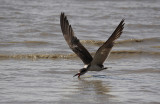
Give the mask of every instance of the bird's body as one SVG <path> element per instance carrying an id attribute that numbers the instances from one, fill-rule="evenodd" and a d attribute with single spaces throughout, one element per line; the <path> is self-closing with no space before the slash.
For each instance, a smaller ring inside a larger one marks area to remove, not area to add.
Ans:
<path id="1" fill-rule="evenodd" d="M 99 71 L 104 70 L 104 68 L 98 65 L 93 64 L 92 66 L 92 64 L 88 67 L 88 71 Z"/>
<path id="2" fill-rule="evenodd" d="M 115 30 L 106 42 L 98 49 L 93 58 L 91 55 L 85 47 L 80 43 L 79 39 L 75 36 L 72 28 L 67 19 L 67 18 L 64 13 L 61 13 L 60 20 L 61 29 L 64 37 L 69 46 L 73 51 L 74 52 L 78 55 L 85 65 L 84 68 L 80 69 L 78 73 L 74 75 L 79 77 L 84 74 L 88 71 L 100 71 L 106 69 L 103 65 L 104 62 L 109 55 L 111 50 L 114 45 L 114 41 L 118 38 L 119 38 L 122 33 L 124 26 L 124 19 L 122 19 L 122 20 Z"/>

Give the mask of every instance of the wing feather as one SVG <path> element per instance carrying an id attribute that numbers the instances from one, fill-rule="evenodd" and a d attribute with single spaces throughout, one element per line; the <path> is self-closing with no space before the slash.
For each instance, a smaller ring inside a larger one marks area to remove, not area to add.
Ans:
<path id="1" fill-rule="evenodd" d="M 111 50 L 114 44 L 114 41 L 118 38 L 119 38 L 122 33 L 124 26 L 125 22 L 124 24 L 124 19 L 122 19 L 122 20 L 119 24 L 115 30 L 109 38 L 97 51 L 91 63 L 91 64 L 95 64 L 102 65 L 106 59 L 108 57 Z"/>
<path id="2" fill-rule="evenodd" d="M 67 19 L 67 18 L 64 13 L 61 13 L 60 20 L 61 29 L 64 37 L 69 46 L 73 51 L 74 52 L 78 55 L 85 65 L 86 64 L 90 64 L 93 58 L 92 57 L 85 47 L 80 43 L 79 38 L 78 40 L 76 36 L 74 36 L 74 33 L 71 25 L 69 25 L 69 23 Z"/>

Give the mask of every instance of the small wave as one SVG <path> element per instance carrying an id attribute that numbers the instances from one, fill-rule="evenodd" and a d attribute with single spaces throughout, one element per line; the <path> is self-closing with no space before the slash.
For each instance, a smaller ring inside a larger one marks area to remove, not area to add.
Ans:
<path id="1" fill-rule="evenodd" d="M 122 50 L 118 51 L 113 51 L 110 53 L 117 54 L 149 54 L 156 55 L 160 55 L 160 52 L 153 52 L 149 51 L 151 52 L 147 51 L 138 51 L 134 50 L 136 51 L 132 50 Z"/>
<path id="2" fill-rule="evenodd" d="M 74 54 L 66 54 L 68 55 L 60 54 L 20 54 L 10 55 L 0 54 L 0 59 L 10 59 L 8 58 L 17 59 L 36 59 L 34 60 L 39 59 L 50 59 L 65 58 L 72 58 L 77 56 Z"/>
<path id="3" fill-rule="evenodd" d="M 0 17 L 0 21 L 2 19 L 5 19 L 5 17 Z"/>
<path id="4" fill-rule="evenodd" d="M 117 41 L 114 43 L 119 44 L 132 43 L 145 42 L 160 42 L 160 38 L 147 38 L 143 39 L 132 39 Z M 85 44 L 96 45 L 101 45 L 106 41 L 102 41 L 88 40 L 81 40 L 81 42 Z"/>
<path id="5" fill-rule="evenodd" d="M 121 80 L 133 80 L 129 78 L 116 77 L 118 76 L 114 77 L 114 76 L 100 75 L 91 75 L 93 76 L 84 77 L 87 78 L 93 78 L 91 77 L 98 78 L 103 78 L 108 79 Z"/>
<path id="6" fill-rule="evenodd" d="M 144 39 L 132 39 L 126 40 L 116 41 L 115 44 L 120 44 L 131 43 L 146 42 L 160 42 L 160 38 L 148 38 Z M 8 42 L 0 42 L 1 43 L 8 43 L 12 44 L 16 43 L 29 44 L 49 44 L 49 42 L 41 41 L 12 41 Z M 81 42 L 82 44 L 95 45 L 99 46 L 103 44 L 105 41 L 101 41 L 91 40 L 81 40 Z M 160 46 L 156 46 L 155 48 L 159 47 Z"/>
<path id="7" fill-rule="evenodd" d="M 42 32 L 41 31 L 40 36 L 45 37 L 51 37 L 52 35 L 52 37 L 57 35 L 55 34 L 44 32 Z"/>
<path id="8" fill-rule="evenodd" d="M 160 73 L 160 70 L 158 69 L 146 68 L 146 69 L 132 70 L 121 70 L 124 72 L 128 74 L 139 74 L 152 73 L 157 73 L 155 74 Z"/>
<path id="9" fill-rule="evenodd" d="M 147 24 L 128 24 L 128 27 L 137 28 L 148 28 L 146 29 L 150 28 L 154 28 L 159 29 L 160 25 Z"/>
<path id="10" fill-rule="evenodd" d="M 132 39 L 120 41 L 117 42 L 118 44 L 123 43 L 131 43 L 135 42 L 133 43 L 142 42 L 160 42 L 160 38 L 159 37 L 155 38 L 157 37 L 153 38 L 149 38 L 139 39 Z"/>
<path id="11" fill-rule="evenodd" d="M 48 44 L 48 42 L 40 41 L 12 41 L 10 42 L 0 42 L 1 43 L 14 43 L 12 44 L 17 43 L 24 43 L 22 44 L 26 43 L 37 44 Z"/>
<path id="12" fill-rule="evenodd" d="M 22 43 L 31 43 L 44 44 L 48 44 L 48 42 L 40 41 L 25 41 Z"/>
<path id="13" fill-rule="evenodd" d="M 152 46 L 152 48 L 160 48 L 160 46 Z"/>
<path id="14" fill-rule="evenodd" d="M 81 40 L 81 43 L 86 44 L 97 45 L 101 45 L 106 41 L 101 41 L 89 40 Z"/>
<path id="15" fill-rule="evenodd" d="M 0 54 L 0 59 L 10 59 L 8 58 L 17 59 L 36 59 L 34 60 L 39 59 L 58 59 L 62 58 L 65 59 L 69 59 L 79 57 L 75 54 L 73 53 L 71 54 L 18 54 L 10 55 Z M 123 50 L 121 51 L 112 51 L 111 54 L 116 55 L 114 54 L 119 55 L 123 55 L 121 54 L 126 55 L 130 55 L 134 54 L 139 55 L 139 54 L 143 55 L 143 54 L 147 55 L 145 54 L 150 55 L 158 55 L 159 57 L 160 53 L 160 52 L 152 52 L 138 51 L 127 50 Z M 91 53 L 92 57 L 95 53 Z"/>

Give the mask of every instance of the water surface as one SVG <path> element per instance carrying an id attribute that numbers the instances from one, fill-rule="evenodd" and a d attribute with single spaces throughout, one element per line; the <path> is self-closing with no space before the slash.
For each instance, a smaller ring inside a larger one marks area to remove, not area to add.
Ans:
<path id="1" fill-rule="evenodd" d="M 3 104 L 73 104 L 83 104 L 81 103 L 90 104 L 128 104 L 156 104 L 160 103 L 160 87 L 160 40 L 160 0 L 140 0 L 142 1 L 134 0 L 124 0 L 126 1 L 118 0 L 44 0 L 1 0 L 0 3 L 0 103 Z M 84 75 L 80 79 L 71 77 L 83 66 L 82 61 L 71 51 L 65 41 L 61 32 L 59 18 L 61 12 L 65 12 L 73 28 L 76 35 L 90 52 L 94 55 L 96 50 L 107 40 L 121 20 L 123 18 L 125 18 L 125 25 L 124 32 L 121 37 L 117 40 L 109 58 L 105 61 L 104 66 L 111 68 L 98 72 L 89 72 Z"/>

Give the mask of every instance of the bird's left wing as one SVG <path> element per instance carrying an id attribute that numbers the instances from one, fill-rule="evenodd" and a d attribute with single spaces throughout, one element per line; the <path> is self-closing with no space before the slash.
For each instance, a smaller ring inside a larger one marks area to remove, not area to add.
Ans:
<path id="1" fill-rule="evenodd" d="M 122 20 L 119 24 L 115 30 L 109 38 L 97 51 L 91 63 L 91 64 L 95 64 L 102 65 L 108 56 L 114 44 L 114 41 L 118 38 L 119 38 L 122 33 L 124 26 L 124 19 L 122 19 Z"/>
<path id="2" fill-rule="evenodd" d="M 67 18 L 64 13 L 61 13 L 60 18 L 60 23 L 62 32 L 65 39 L 69 46 L 73 51 L 74 52 L 78 55 L 83 62 L 85 64 L 89 64 L 92 60 L 93 58 L 92 57 L 85 47 L 80 43 L 79 38 L 78 40 L 76 36 L 74 36 L 73 28 L 72 30 L 71 24 L 70 26 L 69 23 L 67 19 Z"/>

